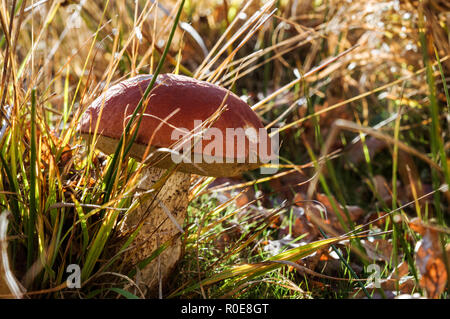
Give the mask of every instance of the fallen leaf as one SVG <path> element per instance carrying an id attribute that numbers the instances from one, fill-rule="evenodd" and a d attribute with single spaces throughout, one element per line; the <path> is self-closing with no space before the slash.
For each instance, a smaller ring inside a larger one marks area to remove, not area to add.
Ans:
<path id="1" fill-rule="evenodd" d="M 292 228 L 292 235 L 294 238 L 305 234 L 309 234 L 303 238 L 303 241 L 308 242 L 310 242 L 318 238 L 319 232 L 315 226 L 307 219 L 305 214 L 304 213 L 303 209 L 302 208 L 303 213 L 301 214 L 294 214 L 294 218 L 295 218 L 294 224 Z"/>
<path id="2" fill-rule="evenodd" d="M 387 218 L 383 217 L 388 214 L 385 212 L 379 211 L 381 212 L 374 212 L 370 214 L 365 223 L 370 223 L 374 226 L 376 226 L 381 229 L 382 229 L 386 226 L 385 225 Z"/>
<path id="3" fill-rule="evenodd" d="M 389 190 L 389 185 L 384 176 L 380 175 L 377 175 L 373 177 L 373 181 L 375 189 L 375 191 L 378 195 L 387 205 L 391 205 L 392 198 L 390 188 Z"/>
<path id="4" fill-rule="evenodd" d="M 307 191 L 309 177 L 304 174 L 297 171 L 293 172 L 275 179 L 270 180 L 270 185 L 274 192 L 278 193 L 283 199 L 292 200 L 295 198 L 293 191 L 298 193 Z"/>
<path id="5" fill-rule="evenodd" d="M 234 243 L 241 237 L 242 231 L 240 225 L 234 222 L 225 221 L 221 224 L 224 229 L 220 234 L 214 241 L 215 247 L 220 251 L 225 251 L 226 248 L 231 246 Z"/>
<path id="6" fill-rule="evenodd" d="M 409 222 L 411 229 L 422 235 L 422 239 L 416 244 L 415 251 L 415 257 L 417 266 L 421 275 L 420 282 L 419 281 L 421 287 L 426 290 L 428 298 L 437 299 L 445 289 L 448 276 L 443 258 L 443 254 L 440 246 L 439 233 L 435 227 L 424 224 L 420 219 L 415 218 Z"/>
<path id="7" fill-rule="evenodd" d="M 238 207 L 242 207 L 246 205 L 255 199 L 255 190 L 251 187 L 247 187 L 245 188 L 235 188 L 230 190 L 226 190 L 218 192 L 216 192 L 216 196 L 218 197 L 219 201 L 224 202 L 232 198 L 233 198 L 235 202 Z M 244 180 L 229 178 L 216 178 L 216 180 L 209 185 L 208 188 L 219 187 L 217 186 L 223 187 L 227 187 L 231 186 L 238 185 L 245 182 Z"/>
<path id="8" fill-rule="evenodd" d="M 397 265 L 397 267 L 393 271 L 388 278 L 397 279 L 399 279 L 409 274 L 409 269 L 408 264 L 404 261 Z"/>
<path id="9" fill-rule="evenodd" d="M 350 147 L 346 154 L 348 160 L 355 165 L 357 165 L 364 161 L 365 161 L 365 154 L 363 144 L 360 140 Z M 382 140 L 370 136 L 365 138 L 365 145 L 367 148 L 369 154 L 369 158 L 372 159 L 380 152 L 386 148 L 387 146 L 386 142 Z"/>
<path id="10" fill-rule="evenodd" d="M 392 243 L 387 240 L 383 239 L 376 239 L 372 241 L 366 240 L 361 240 L 361 242 L 366 251 L 367 254 L 370 259 L 377 261 L 384 261 L 389 262 L 391 258 L 392 250 Z"/>
<path id="11" fill-rule="evenodd" d="M 324 194 L 316 193 L 316 199 L 325 206 L 326 210 L 326 215 L 327 221 L 324 222 L 332 225 L 335 229 L 342 231 L 344 230 L 340 222 L 337 213 L 340 217 L 348 226 L 349 222 L 346 214 L 344 211 L 344 207 L 336 201 L 334 197 L 330 198 L 335 202 L 335 206 L 337 207 L 337 212 L 335 211 L 331 202 L 328 197 Z M 352 222 L 356 221 L 364 214 L 364 210 L 357 206 L 346 206 L 349 217 Z M 316 206 L 315 212 L 316 216 L 320 216 L 320 212 Z M 311 211 L 314 212 L 314 210 Z"/>
<path id="12" fill-rule="evenodd" d="M 305 196 L 303 193 L 298 192 L 294 195 L 293 202 L 294 204 L 298 206 L 302 206 L 304 204 Z"/>

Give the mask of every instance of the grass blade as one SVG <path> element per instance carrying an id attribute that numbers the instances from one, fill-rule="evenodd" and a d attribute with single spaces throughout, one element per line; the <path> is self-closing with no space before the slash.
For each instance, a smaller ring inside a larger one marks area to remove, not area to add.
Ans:
<path id="1" fill-rule="evenodd" d="M 27 234 L 27 267 L 30 267 L 33 261 L 34 257 L 34 237 L 35 225 L 37 213 L 36 191 L 37 185 L 37 167 L 36 132 L 36 90 L 32 88 L 31 95 L 31 130 L 30 153 L 30 182 L 29 208 Z"/>

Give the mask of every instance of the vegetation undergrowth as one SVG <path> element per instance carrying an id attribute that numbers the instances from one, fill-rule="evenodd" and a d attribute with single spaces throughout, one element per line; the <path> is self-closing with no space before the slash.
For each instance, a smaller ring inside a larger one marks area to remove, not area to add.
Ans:
<path id="1" fill-rule="evenodd" d="M 448 277 L 450 257 L 449 231 L 450 171 L 449 167 L 450 99 L 448 84 L 450 65 L 449 5 L 445 2 L 403 1 L 280 0 L 166 1 L 39 1 L 14 0 L 0 3 L 0 78 L 0 210 L 1 248 L 9 257 L 9 266 L 17 281 L 16 297 L 53 298 L 139 298 L 147 296 L 136 275 L 138 269 L 157 257 L 172 241 L 163 243 L 159 249 L 130 273 L 123 272 L 123 252 L 130 247 L 138 229 L 123 243 L 114 238 L 121 221 L 140 204 L 134 193 L 144 165 L 127 155 L 140 123 L 139 109 L 145 108 L 144 97 L 129 122 L 114 155 L 106 156 L 80 138 L 77 129 L 81 115 L 93 100 L 114 83 L 138 74 L 178 73 L 215 83 L 233 91 L 250 105 L 273 136 L 279 135 L 280 150 L 276 173 L 266 176 L 255 170 L 234 178 L 192 177 L 189 209 L 182 236 L 184 255 L 172 277 L 163 287 L 163 298 L 393 298 L 401 295 L 448 299 Z M 67 287 L 68 267 L 73 264 L 81 266 L 81 289 Z M 153 187 L 156 193 L 175 166 Z M 12 296 L 0 289 L 1 296 Z M 149 95 L 153 82 L 144 93 Z"/>

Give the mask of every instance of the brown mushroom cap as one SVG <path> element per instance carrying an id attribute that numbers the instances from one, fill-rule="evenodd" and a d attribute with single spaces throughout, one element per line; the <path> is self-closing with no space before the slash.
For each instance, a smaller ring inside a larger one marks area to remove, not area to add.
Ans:
<path id="1" fill-rule="evenodd" d="M 220 147 L 208 146 L 215 138 L 201 140 L 200 148 L 193 148 L 195 154 L 201 148 L 201 155 L 209 160 L 198 163 L 180 163 L 179 171 L 210 176 L 233 176 L 260 166 L 262 162 L 267 162 L 271 151 L 270 139 L 260 120 L 253 110 L 237 96 L 225 89 L 210 83 L 179 75 L 169 74 L 163 74 L 158 76 L 154 86 L 148 97 L 148 104 L 144 103 L 145 112 L 135 141 L 130 151 L 130 155 L 141 161 L 146 147 L 151 142 L 151 152 L 161 148 L 173 148 L 179 140 L 173 138 L 174 130 L 185 133 L 194 131 L 194 126 L 201 122 L 207 121 L 206 127 L 217 128 L 222 132 L 223 136 Z M 114 85 L 93 101 L 82 117 L 79 129 L 83 137 L 90 139 L 93 134 L 98 121 L 98 138 L 96 146 L 105 153 L 110 154 L 114 153 L 119 139 L 130 116 L 137 106 L 144 92 L 151 80 L 152 75 L 139 75 Z M 250 131 L 240 138 L 245 138 L 245 147 L 237 143 L 234 135 L 226 129 L 242 128 L 242 132 L 250 128 L 254 129 L 255 134 Z M 170 154 L 166 153 L 164 157 L 155 162 L 154 167 L 167 168 L 173 164 Z M 259 141 L 264 141 L 265 138 L 267 151 L 259 152 L 260 146 Z M 213 116 L 224 104 L 227 108 L 217 118 Z M 250 155 L 257 152 L 256 160 Z M 191 144 L 198 143 L 191 139 Z M 230 150 L 230 144 L 234 149 Z"/>

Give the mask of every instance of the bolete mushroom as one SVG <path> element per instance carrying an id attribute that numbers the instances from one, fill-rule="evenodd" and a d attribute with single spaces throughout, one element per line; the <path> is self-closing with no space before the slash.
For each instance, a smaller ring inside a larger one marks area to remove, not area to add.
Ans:
<path id="1" fill-rule="evenodd" d="M 207 176 L 236 176 L 245 171 L 256 168 L 272 159 L 272 149 L 268 135 L 256 113 L 241 99 L 229 91 L 216 85 L 184 76 L 171 74 L 163 74 L 158 76 L 154 86 L 144 104 L 143 115 L 136 138 L 128 154 L 137 160 L 149 164 L 141 171 L 145 178 L 138 184 L 138 189 L 148 190 L 174 163 L 178 164 L 176 171 L 171 175 L 157 195 L 157 200 L 144 201 L 137 209 L 126 216 L 124 230 L 131 229 L 140 223 L 145 216 L 145 222 L 135 239 L 136 249 L 127 252 L 127 259 L 135 264 L 149 256 L 160 245 L 179 232 L 187 211 L 190 177 L 192 173 Z M 105 154 L 113 154 L 127 122 L 137 106 L 153 75 L 140 75 L 119 83 L 109 88 L 90 105 L 82 117 L 79 130 L 84 139 L 91 140 L 98 121 L 98 135 L 94 145 Z M 153 261 L 141 271 L 142 280 L 152 292 L 159 286 L 158 278 L 166 279 L 181 256 L 181 241 L 179 240 L 167 249 L 159 256 L 159 262 Z M 142 158 L 149 144 L 152 155 L 149 160 Z M 168 148 L 178 152 L 164 153 Z M 183 154 L 178 157 L 173 154 Z"/>

